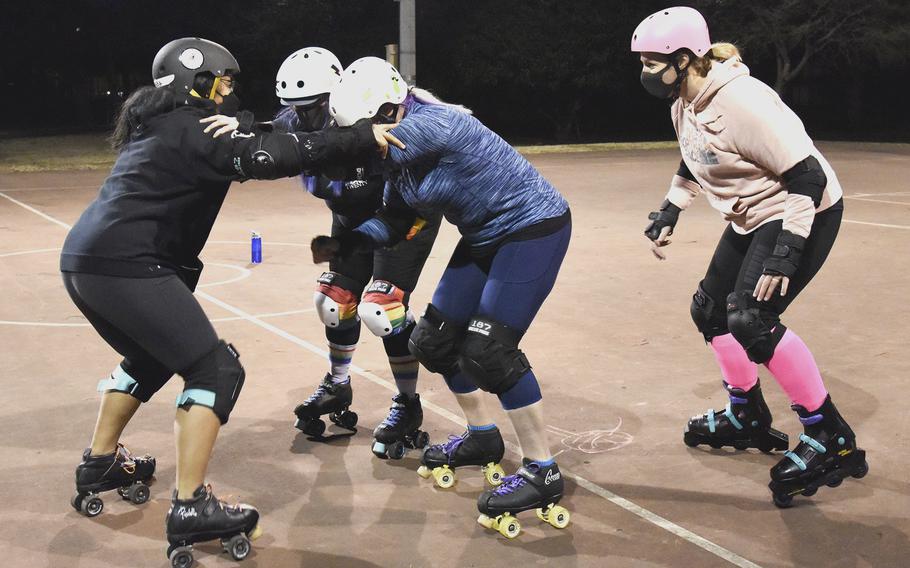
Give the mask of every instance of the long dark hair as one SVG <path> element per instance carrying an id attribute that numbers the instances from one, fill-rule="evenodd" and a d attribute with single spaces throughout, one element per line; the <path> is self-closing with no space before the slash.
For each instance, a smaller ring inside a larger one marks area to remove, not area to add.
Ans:
<path id="1" fill-rule="evenodd" d="M 116 117 L 114 129 L 110 137 L 110 142 L 113 148 L 118 152 L 130 141 L 131 137 L 139 133 L 147 121 L 153 117 L 173 110 L 176 106 L 176 99 L 174 93 L 169 89 L 144 86 L 133 92 L 123 103 Z"/>

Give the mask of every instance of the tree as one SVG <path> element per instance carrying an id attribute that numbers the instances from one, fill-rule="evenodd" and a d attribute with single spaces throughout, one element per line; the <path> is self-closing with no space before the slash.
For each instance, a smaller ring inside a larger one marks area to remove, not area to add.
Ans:
<path id="1" fill-rule="evenodd" d="M 771 54 L 776 62 L 775 90 L 783 96 L 796 78 L 803 74 L 809 64 L 829 65 L 842 57 L 851 58 L 859 54 L 885 59 L 904 53 L 910 33 L 908 29 L 908 11 L 904 0 L 774 0 L 759 2 L 736 0 L 703 0 L 697 4 L 709 21 L 713 38 L 730 38 L 758 55 Z"/>

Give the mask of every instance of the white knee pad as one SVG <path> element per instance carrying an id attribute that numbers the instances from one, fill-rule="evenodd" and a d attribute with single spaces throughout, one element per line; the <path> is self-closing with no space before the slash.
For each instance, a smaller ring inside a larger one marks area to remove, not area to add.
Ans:
<path id="1" fill-rule="evenodd" d="M 357 324 L 359 320 L 358 313 L 358 298 L 356 294 L 338 284 L 338 280 L 344 280 L 342 276 L 332 272 L 325 272 L 317 280 L 317 286 L 314 295 L 314 303 L 317 315 L 326 327 L 337 329 L 347 328 Z"/>
<path id="2" fill-rule="evenodd" d="M 379 337 L 384 337 L 399 333 L 415 320 L 407 306 L 402 302 L 406 293 L 389 282 L 381 280 L 375 280 L 367 290 L 359 309 L 360 317 L 373 334 Z"/>

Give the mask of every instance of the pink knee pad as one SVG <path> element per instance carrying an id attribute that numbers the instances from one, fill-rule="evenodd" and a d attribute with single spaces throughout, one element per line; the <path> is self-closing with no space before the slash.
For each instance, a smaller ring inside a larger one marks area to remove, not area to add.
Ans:
<path id="1" fill-rule="evenodd" d="M 744 349 L 731 333 L 712 338 L 710 343 L 725 382 L 744 391 L 748 391 L 757 384 L 758 376 L 757 365 L 749 359 Z"/>
<path id="2" fill-rule="evenodd" d="M 811 412 L 819 408 L 824 402 L 828 394 L 825 387 L 816 363 L 810 351 L 801 338 L 792 331 L 788 329 L 784 334 L 775 349 L 773 357 L 767 362 L 766 366 L 790 398 L 793 403 L 802 406 Z"/>

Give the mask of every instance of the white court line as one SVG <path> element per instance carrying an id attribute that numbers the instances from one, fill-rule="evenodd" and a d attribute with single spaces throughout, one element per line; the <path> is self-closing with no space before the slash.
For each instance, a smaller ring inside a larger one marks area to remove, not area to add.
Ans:
<path id="1" fill-rule="evenodd" d="M 17 188 L 13 187 L 9 188 L 0 188 L 0 191 L 8 191 L 12 192 L 19 191 L 42 191 L 61 190 L 84 189 L 100 189 L 100 184 L 96 185 L 78 186 L 67 186 L 27 187 Z"/>
<path id="2" fill-rule="evenodd" d="M 0 320 L 0 325 L 4 325 L 34 327 L 90 327 L 89 323 L 39 322 L 9 320 Z M 281 312 L 258 314 L 252 316 L 258 318 L 272 318 L 307 313 L 315 311 L 315 308 L 302 309 Z M 212 323 L 240 321 L 245 319 L 239 316 L 225 317 L 210 319 Z"/>
<path id="3" fill-rule="evenodd" d="M 725 548 L 710 541 L 596 484 L 577 474 L 562 469 L 563 474 L 576 482 L 578 486 L 583 488 L 659 527 L 691 543 L 740 568 L 762 568 L 758 565 Z M 197 291 L 196 295 L 230 312 L 323 358 L 328 357 L 328 352 L 286 331 L 260 319 L 203 291 Z M 351 371 L 392 392 L 398 392 L 394 384 L 358 366 L 352 365 Z M 466 423 L 456 414 L 426 399 L 422 405 L 462 427 Z M 70 230 L 71 226 L 7 196 L 0 192 L 0 196 L 3 196 L 26 209 L 66 229 Z M 507 448 L 514 454 L 521 455 L 519 449 L 513 444 L 507 442 Z"/>
<path id="4" fill-rule="evenodd" d="M 910 230 L 910 226 L 889 224 L 876 223 L 851 220 L 844 219 L 842 222 L 862 225 L 889 228 L 899 229 Z"/>
<path id="5" fill-rule="evenodd" d="M 859 193 L 844 197 L 859 198 L 871 197 L 892 196 L 897 196 L 910 195 L 910 192 L 906 191 L 898 191 L 894 192 L 870 193 Z"/>
<path id="6" fill-rule="evenodd" d="M 59 226 L 68 230 L 72 228 L 71 225 L 50 216 L 30 206 L 7 195 L 1 192 L 0 191 L 0 196 L 29 211 Z"/>
<path id="7" fill-rule="evenodd" d="M 856 201 L 867 202 L 879 203 L 886 204 L 892 204 L 910 206 L 910 202 L 904 202 L 874 199 L 864 197 L 850 196 L 844 196 L 845 199 L 851 199 Z"/>
<path id="8" fill-rule="evenodd" d="M 36 249 L 24 251 L 20 251 L 0 254 L 0 258 L 7 257 L 25 255 L 41 253 L 45 252 L 49 252 L 60 251 L 61 250 L 60 246 L 55 248 Z"/>

